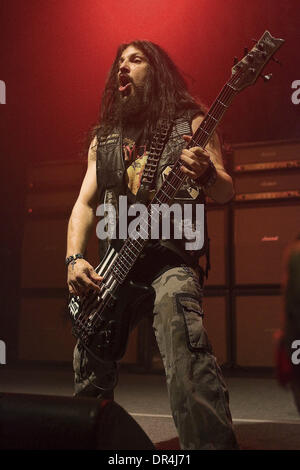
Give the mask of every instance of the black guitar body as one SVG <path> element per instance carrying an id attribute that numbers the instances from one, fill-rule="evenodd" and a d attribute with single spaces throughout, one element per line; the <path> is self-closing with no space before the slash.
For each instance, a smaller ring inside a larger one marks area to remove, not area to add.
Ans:
<path id="1" fill-rule="evenodd" d="M 121 359 L 125 353 L 130 332 L 145 315 L 152 313 L 155 297 L 155 292 L 152 287 L 127 279 L 121 284 L 117 283 L 115 279 L 110 273 L 110 269 L 114 261 L 118 255 L 118 251 L 111 245 L 107 251 L 102 261 L 95 271 L 100 275 L 104 277 L 99 294 L 95 292 L 82 299 L 76 296 L 72 295 L 69 301 L 69 312 L 71 317 L 73 328 L 73 335 L 79 339 L 83 346 L 91 355 L 100 360 L 109 361 L 117 361 Z"/>
<path id="2" fill-rule="evenodd" d="M 150 314 L 153 308 L 155 296 L 155 292 L 153 288 L 141 284 L 137 284 L 130 281 L 121 286 L 117 291 L 117 297 L 110 305 L 106 307 L 102 314 L 101 330 L 94 335 L 88 347 L 89 352 L 95 355 L 99 358 L 106 361 L 118 361 L 124 356 L 126 349 L 130 332 L 144 316 L 148 313 Z"/>

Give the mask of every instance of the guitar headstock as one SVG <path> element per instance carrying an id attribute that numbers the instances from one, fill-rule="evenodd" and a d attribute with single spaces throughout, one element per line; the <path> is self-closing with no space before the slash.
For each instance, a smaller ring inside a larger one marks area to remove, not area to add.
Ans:
<path id="1" fill-rule="evenodd" d="M 267 30 L 263 35 L 251 50 L 251 51 L 247 53 L 243 59 L 234 65 L 232 69 L 232 76 L 230 83 L 234 88 L 238 92 L 249 86 L 254 84 L 260 75 L 265 66 L 284 42 L 284 40 L 279 38 L 274 38 Z"/>

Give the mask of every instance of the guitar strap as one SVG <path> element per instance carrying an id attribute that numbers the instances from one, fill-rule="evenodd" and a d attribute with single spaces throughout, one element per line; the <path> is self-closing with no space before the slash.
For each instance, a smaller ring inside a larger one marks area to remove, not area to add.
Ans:
<path id="1" fill-rule="evenodd" d="M 136 195 L 136 200 L 145 204 L 149 201 L 149 193 L 152 188 L 158 165 L 160 159 L 172 128 L 173 126 L 173 121 L 169 122 L 165 120 L 156 128 L 155 133 L 150 146 L 150 149 L 142 176 L 140 186 Z"/>
<path id="2" fill-rule="evenodd" d="M 174 121 L 169 122 L 165 119 L 160 126 L 156 130 L 150 146 L 150 150 L 142 176 L 140 186 L 136 195 L 135 200 L 145 204 L 149 203 L 149 193 L 152 188 L 158 165 L 158 163 L 163 152 L 165 145 L 173 127 Z M 210 240 L 207 234 L 206 238 L 207 240 L 207 247 L 205 255 L 206 257 L 206 265 L 204 273 L 207 280 L 208 277 L 208 273 L 211 268 L 210 259 Z M 205 209 L 205 228 L 207 231 L 207 215 Z M 203 285 L 203 278 L 201 282 Z"/>

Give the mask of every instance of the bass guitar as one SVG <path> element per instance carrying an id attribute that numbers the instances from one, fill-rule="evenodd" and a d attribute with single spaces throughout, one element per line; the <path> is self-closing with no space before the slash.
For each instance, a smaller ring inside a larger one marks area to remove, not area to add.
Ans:
<path id="1" fill-rule="evenodd" d="M 129 313 L 131 305 L 138 300 L 146 305 L 152 305 L 154 300 L 154 291 L 146 286 L 137 284 L 129 280 L 129 273 L 143 250 L 146 243 L 145 239 L 128 237 L 119 249 L 110 246 L 100 264 L 95 270 L 103 279 L 100 286 L 100 292 L 95 292 L 82 299 L 71 294 L 68 307 L 73 327 L 73 333 L 87 351 L 93 356 L 100 360 L 109 361 L 116 361 L 121 359 L 125 353 L 132 320 Z M 231 77 L 224 86 L 191 139 L 186 148 L 198 146 L 205 148 L 218 124 L 231 103 L 235 95 L 247 87 L 254 84 L 257 80 L 265 66 L 284 42 L 284 39 L 275 38 L 266 30 L 260 39 L 241 61 L 235 63 L 232 69 Z M 178 159 L 151 201 L 144 216 L 144 228 L 148 225 L 152 205 L 172 203 L 173 198 L 187 177 L 180 169 L 182 161 Z M 265 75 L 264 79 L 269 81 L 270 75 Z"/>

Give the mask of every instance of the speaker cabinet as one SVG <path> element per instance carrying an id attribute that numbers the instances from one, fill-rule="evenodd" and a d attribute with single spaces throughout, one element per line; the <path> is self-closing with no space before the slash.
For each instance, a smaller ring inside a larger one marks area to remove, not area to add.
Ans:
<path id="1" fill-rule="evenodd" d="M 234 181 L 236 195 L 236 199 L 242 199 L 242 194 L 245 199 L 249 198 L 264 199 L 264 197 L 271 197 L 267 194 L 284 194 L 288 197 L 296 192 L 300 190 L 300 168 L 287 171 L 280 171 L 258 172 L 254 174 L 244 173 L 246 174 L 236 174 Z"/>
<path id="2" fill-rule="evenodd" d="M 27 179 L 28 190 L 32 192 L 68 188 L 72 187 L 78 192 L 87 168 L 87 160 L 76 160 L 72 161 L 68 160 L 64 161 L 59 160 L 59 161 L 49 161 L 40 163 L 30 167 L 28 170 Z"/>
<path id="3" fill-rule="evenodd" d="M 227 239 L 226 235 L 227 229 L 227 214 L 226 209 L 209 209 L 207 212 L 207 216 L 208 232 L 210 240 L 210 254 L 211 270 L 209 271 L 208 278 L 205 282 L 206 285 L 226 285 L 226 255 Z M 205 258 L 203 258 L 199 261 L 203 268 L 205 268 Z"/>
<path id="4" fill-rule="evenodd" d="M 236 207 L 234 211 L 234 235 L 235 257 L 235 283 L 239 285 L 248 284 L 280 284 L 282 273 L 282 256 L 284 248 L 290 241 L 294 239 L 299 231 L 300 221 L 300 205 L 277 204 L 272 206 L 244 206 Z"/>
<path id="5" fill-rule="evenodd" d="M 22 288 L 67 288 L 66 281 L 67 280 L 66 267 L 64 262 L 66 254 L 66 241 L 68 220 L 64 217 L 62 218 L 33 218 L 28 220 L 24 229 L 24 234 L 22 256 L 22 261 L 21 284 Z"/>
<path id="6" fill-rule="evenodd" d="M 26 208 L 28 216 L 38 217 L 47 217 L 52 216 L 56 214 L 65 214 L 66 217 L 70 216 L 73 207 L 75 203 L 78 196 L 80 187 L 76 190 L 68 188 L 48 191 L 33 192 L 29 192 L 27 196 L 26 203 Z"/>
<path id="7" fill-rule="evenodd" d="M 205 296 L 203 301 L 204 317 L 204 326 L 207 332 L 208 336 L 213 348 L 213 352 L 216 357 L 219 364 L 223 364 L 227 362 L 227 334 L 226 327 L 227 323 L 226 318 L 226 298 L 222 296 L 215 296 L 213 297 L 209 296 Z"/>
<path id="8" fill-rule="evenodd" d="M 234 152 L 234 165 L 239 166 L 245 164 L 268 162 L 274 162 L 291 161 L 297 159 L 299 160 L 300 146 L 300 141 L 272 141 L 268 142 L 255 142 L 251 144 L 241 144 L 233 146 Z"/>
<path id="9" fill-rule="evenodd" d="M 237 296 L 235 300 L 236 304 L 236 361 L 238 366 L 265 367 L 274 367 L 274 349 L 273 334 L 280 326 L 280 320 L 282 309 L 282 298 L 278 295 L 249 295 L 245 296 Z"/>
<path id="10" fill-rule="evenodd" d="M 71 330 L 71 322 L 68 318 L 66 312 L 66 298 L 32 297 L 22 299 L 21 304 L 19 322 L 19 359 L 30 361 L 72 361 L 73 349 L 75 345 L 75 339 L 72 335 Z"/>
<path id="11" fill-rule="evenodd" d="M 21 284 L 22 288 L 67 288 L 67 272 L 65 264 L 67 235 L 68 218 L 62 215 L 61 217 L 54 216 L 44 217 L 28 217 L 24 230 L 22 257 Z M 95 228 L 93 228 L 90 242 L 88 246 L 86 257 L 89 262 L 95 267 L 99 264 L 98 245 Z"/>

